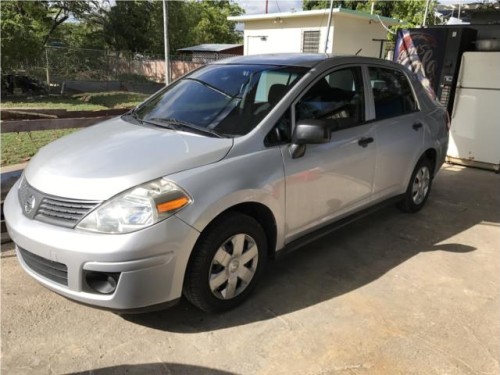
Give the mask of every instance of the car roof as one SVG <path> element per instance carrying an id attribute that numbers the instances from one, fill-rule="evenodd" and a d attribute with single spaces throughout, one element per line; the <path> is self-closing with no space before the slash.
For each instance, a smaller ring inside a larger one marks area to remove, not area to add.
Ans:
<path id="1" fill-rule="evenodd" d="M 239 56 L 216 61 L 214 64 L 247 64 L 278 65 L 293 66 L 312 67 L 325 60 L 330 56 L 326 54 L 281 53 L 279 54 L 269 54 L 251 55 Z"/>
<path id="2" fill-rule="evenodd" d="M 324 61 L 329 60 L 341 63 L 370 63 L 383 64 L 389 66 L 401 66 L 386 60 L 378 58 L 350 55 L 315 54 L 299 53 L 281 53 L 277 54 L 269 54 L 251 55 L 239 56 L 216 61 L 211 64 L 246 64 L 292 66 L 306 67 L 311 68 Z"/>

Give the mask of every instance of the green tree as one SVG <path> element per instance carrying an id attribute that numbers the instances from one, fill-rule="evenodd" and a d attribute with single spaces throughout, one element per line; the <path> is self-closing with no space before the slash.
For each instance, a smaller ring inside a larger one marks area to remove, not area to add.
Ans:
<path id="1" fill-rule="evenodd" d="M 107 44 L 116 50 L 122 50 L 136 52 L 141 51 L 148 51 L 151 47 L 151 40 L 150 33 L 159 31 L 151 29 L 152 24 L 150 16 L 153 10 L 153 4 L 148 1 L 135 1 L 117 0 L 115 6 L 111 7 L 107 14 L 107 18 L 104 22 L 103 29 Z"/>
<path id="2" fill-rule="evenodd" d="M 55 34 L 63 23 L 71 18 L 77 20 L 82 18 L 100 5 L 97 1 L 4 1 L 0 2 L 1 32 L 2 69 L 14 67 L 28 60 L 33 60 L 39 57 L 45 46 Z"/>
<path id="3" fill-rule="evenodd" d="M 175 54 L 177 49 L 203 43 L 237 43 L 239 37 L 234 28 L 236 23 L 226 20 L 229 15 L 239 15 L 243 13 L 243 9 L 236 4 L 228 0 L 210 1 L 168 1 L 168 35 L 170 52 Z M 125 50 L 155 55 L 163 53 L 163 6 L 162 1 L 145 2 L 141 1 L 126 1 L 118 0 L 115 5 L 107 12 L 102 21 L 106 42 L 111 49 L 118 50 Z"/>
<path id="4" fill-rule="evenodd" d="M 168 30 L 169 48 L 171 53 L 175 54 L 177 49 L 192 45 L 195 43 L 193 28 L 196 24 L 198 20 L 197 10 L 195 9 L 196 4 L 192 2 L 173 1 L 168 3 Z M 154 9 L 151 16 L 152 26 L 151 39 L 151 52 L 155 54 L 163 54 L 164 43 L 163 34 L 163 5 L 161 1 L 156 1 L 154 4 Z"/>
<path id="5" fill-rule="evenodd" d="M 324 9 L 330 9 L 330 0 L 303 0 L 303 10 Z M 367 3 L 367 1 L 344 0 L 346 1 L 333 1 L 333 7 L 336 8 L 342 7 L 343 8 L 355 10 Z"/>
<path id="6" fill-rule="evenodd" d="M 1 21 L 1 41 L 2 63 L 2 70 L 26 61 L 34 54 L 34 51 L 39 51 L 43 45 L 44 33 L 48 26 L 46 20 L 47 9 L 42 2 L 31 2 L 17 1 L 7 2 L 5 1 L 0 3 Z"/>
<path id="7" fill-rule="evenodd" d="M 361 11 L 370 12 L 372 4 L 374 4 L 374 13 L 381 16 L 390 17 L 406 21 L 405 28 L 422 25 L 425 12 L 426 1 L 420 0 L 377 1 L 373 0 L 367 1 L 361 1 L 347 0 L 345 1 L 334 1 L 334 7 L 341 7 Z M 330 0 L 303 0 L 303 10 L 322 9 L 330 8 Z M 437 5 L 437 0 L 433 0 L 429 2 L 428 16 L 426 22 L 427 25 L 434 25 L 435 21 L 434 12 Z M 400 28 L 401 26 L 395 27 Z"/>
<path id="8" fill-rule="evenodd" d="M 66 25 L 70 33 L 60 37 L 73 46 L 83 46 L 87 48 L 96 48 L 104 39 L 104 43 L 110 50 L 139 52 L 149 55 L 162 55 L 164 47 L 163 32 L 163 1 L 117 0 L 115 5 L 106 10 L 102 8 L 96 11 L 89 12 L 81 24 L 75 25 Z M 189 1 L 168 1 L 168 35 L 170 52 L 174 54 L 180 48 L 203 43 L 238 43 L 239 35 L 235 31 L 235 23 L 227 20 L 228 16 L 240 15 L 245 11 L 232 1 L 227 0 L 209 1 L 205 0 L 199 1 L 191 0 Z M 85 33 L 92 33 L 92 37 L 86 37 Z"/>
<path id="9" fill-rule="evenodd" d="M 68 47 L 102 49 L 108 48 L 113 50 L 138 52 L 150 55 L 163 55 L 163 16 L 162 1 L 131 1 L 117 0 L 115 5 L 111 7 L 106 2 L 94 0 L 90 1 L 58 1 L 40 0 L 38 1 L 0 1 L 2 68 L 18 67 L 26 61 L 32 62 L 37 59 L 44 58 L 44 45 L 62 45 Z M 206 1 L 169 1 L 168 32 L 170 51 L 175 54 L 177 49 L 203 43 L 237 43 L 239 37 L 235 30 L 235 23 L 227 20 L 227 16 L 243 14 L 243 9 L 231 0 Z"/>
<path id="10" fill-rule="evenodd" d="M 43 46 L 46 44 L 55 30 L 66 21 L 72 17 L 77 20 L 82 18 L 99 8 L 100 4 L 98 0 L 82 1 L 73 1 L 41 1 L 45 6 L 47 10 L 47 15 L 46 17 L 50 23 L 50 26 L 46 32 L 43 42 Z"/>
<path id="11" fill-rule="evenodd" d="M 403 28 L 408 28 L 418 26 L 423 24 L 423 21 L 425 12 L 426 2 L 417 0 L 407 0 L 403 1 L 392 2 L 394 3 L 391 10 L 391 14 L 393 18 L 401 19 L 407 23 Z M 437 0 L 432 0 L 434 1 L 430 1 L 426 23 L 426 25 L 434 25 L 436 22 L 436 18 L 434 17 L 434 13 L 437 6 Z"/>
<path id="12" fill-rule="evenodd" d="M 91 49 L 105 50 L 107 46 L 102 26 L 86 20 L 82 22 L 69 22 L 62 25 L 53 33 L 50 44 L 55 45 L 60 44 L 65 47 Z"/>
<path id="13" fill-rule="evenodd" d="M 243 14 L 243 9 L 236 4 L 226 0 L 221 0 L 217 1 L 205 1 L 194 3 L 197 9 L 198 19 L 193 31 L 195 36 L 195 40 L 197 44 L 206 43 L 238 43 L 239 37 L 234 28 L 236 24 L 227 20 L 227 16 L 235 16 Z"/>

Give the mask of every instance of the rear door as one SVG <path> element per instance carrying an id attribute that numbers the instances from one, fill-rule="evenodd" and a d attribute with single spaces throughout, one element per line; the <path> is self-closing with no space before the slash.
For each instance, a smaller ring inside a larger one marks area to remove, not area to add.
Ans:
<path id="1" fill-rule="evenodd" d="M 292 107 L 292 115 L 296 121 L 308 119 L 320 119 L 330 123 L 332 131 L 331 141 L 325 144 L 307 145 L 305 153 L 302 157 L 295 159 L 291 157 L 288 145 L 282 147 L 285 171 L 286 193 L 286 241 L 288 242 L 309 231 L 329 222 L 347 212 L 368 203 L 371 198 L 376 156 L 376 143 L 374 135 L 374 124 L 366 123 L 365 98 L 367 87 L 363 82 L 361 66 L 348 66 L 329 71 L 319 78 Z"/>
<path id="2" fill-rule="evenodd" d="M 424 141 L 424 117 L 420 111 L 414 91 L 408 79 L 403 71 L 380 66 L 368 66 L 367 71 L 370 82 L 371 95 L 370 99 L 372 111 L 369 115 L 376 125 L 374 130 L 377 143 L 377 155 L 374 182 L 374 200 L 385 198 L 401 193 L 406 189 L 409 177 L 422 150 Z"/>

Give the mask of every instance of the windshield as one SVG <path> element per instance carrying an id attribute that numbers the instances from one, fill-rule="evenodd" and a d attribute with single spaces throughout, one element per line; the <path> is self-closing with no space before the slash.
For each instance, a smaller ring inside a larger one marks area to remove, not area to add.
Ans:
<path id="1" fill-rule="evenodd" d="M 181 79 L 162 91 L 138 108 L 134 115 L 137 120 L 151 123 L 160 126 L 169 122 L 185 125 L 183 130 L 191 125 L 193 129 L 205 129 L 210 130 L 217 134 L 228 136 L 240 136 L 248 133 L 261 121 L 301 77 L 307 72 L 307 68 L 261 65 L 209 65 Z"/>

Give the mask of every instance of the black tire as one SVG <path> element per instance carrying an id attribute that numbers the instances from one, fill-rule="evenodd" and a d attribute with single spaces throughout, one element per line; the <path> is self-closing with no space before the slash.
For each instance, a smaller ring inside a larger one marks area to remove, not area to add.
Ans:
<path id="1" fill-rule="evenodd" d="M 414 213 L 420 210 L 425 204 L 431 191 L 433 176 L 433 167 L 431 161 L 425 157 L 420 159 L 412 173 L 408 186 L 403 199 L 398 205 L 401 210 L 408 213 Z"/>
<path id="2" fill-rule="evenodd" d="M 193 305 L 207 312 L 221 312 L 234 308 L 245 300 L 252 291 L 260 278 L 267 260 L 267 240 L 264 230 L 256 220 L 244 214 L 234 212 L 223 215 L 207 227 L 196 244 L 187 267 L 184 284 L 184 295 Z"/>

